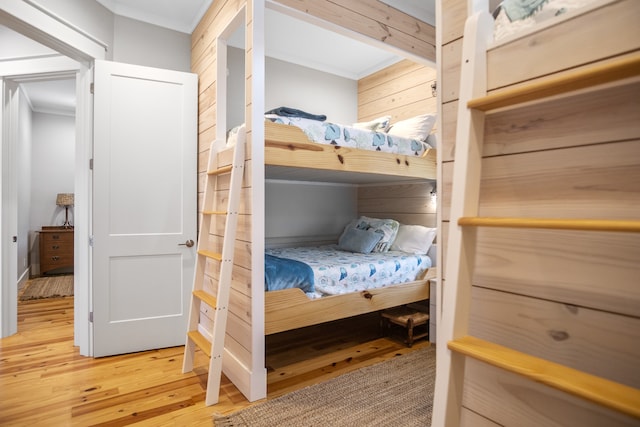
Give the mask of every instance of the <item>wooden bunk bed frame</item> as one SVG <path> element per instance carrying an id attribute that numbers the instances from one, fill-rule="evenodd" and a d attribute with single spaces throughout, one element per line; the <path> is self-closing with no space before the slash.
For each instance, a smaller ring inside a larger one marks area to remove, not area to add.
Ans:
<path id="1" fill-rule="evenodd" d="M 311 299 L 301 290 L 297 288 L 266 292 L 265 297 L 265 334 L 267 335 L 372 312 L 429 299 L 429 280 L 436 278 L 436 268 L 431 268 L 426 273 L 422 280 L 387 287 L 371 289 L 349 294 L 328 296 L 317 299 Z"/>
<path id="2" fill-rule="evenodd" d="M 378 175 L 392 177 L 400 176 L 406 179 L 436 179 L 436 149 L 429 149 L 420 157 L 356 149 L 331 145 L 320 144 L 310 141 L 299 127 L 265 121 L 265 164 L 269 166 L 280 166 Z"/>
<path id="3" fill-rule="evenodd" d="M 420 157 L 377 152 L 320 144 L 310 141 L 299 127 L 265 121 L 265 165 L 321 170 L 354 174 L 381 175 L 381 180 L 400 177 L 407 180 L 424 179 L 436 179 L 436 149 L 430 149 Z M 301 290 L 297 288 L 265 292 L 265 334 L 267 335 L 376 311 L 429 299 L 429 280 L 436 277 L 436 268 L 430 268 L 421 280 L 348 294 L 311 299 Z"/>

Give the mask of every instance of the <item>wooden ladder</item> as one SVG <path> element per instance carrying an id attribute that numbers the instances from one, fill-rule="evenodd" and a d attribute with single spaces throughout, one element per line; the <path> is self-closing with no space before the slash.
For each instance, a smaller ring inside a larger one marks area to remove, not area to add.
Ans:
<path id="1" fill-rule="evenodd" d="M 438 330 L 439 342 L 447 342 L 447 347 L 437 346 L 438 374 L 436 378 L 434 409 L 431 425 L 439 427 L 460 425 L 463 390 L 465 357 L 471 357 L 628 415 L 640 419 L 640 390 L 477 338 L 468 335 L 472 283 L 476 252 L 476 231 L 478 227 L 535 228 L 640 233 L 640 221 L 575 219 L 491 218 L 478 217 L 485 112 L 497 109 L 518 106 L 526 102 L 533 102 L 640 75 L 640 55 L 636 54 L 539 80 L 534 83 L 503 90 L 486 95 L 486 51 L 493 38 L 493 20 L 487 12 L 480 12 L 469 18 L 465 27 L 459 104 L 452 191 L 451 214 L 446 266 L 447 282 L 443 289 L 442 327 Z"/>
<path id="2" fill-rule="evenodd" d="M 206 405 L 212 405 L 218 402 L 221 377 L 229 298 L 231 285 L 239 205 L 245 158 L 245 138 L 243 132 L 239 137 L 234 149 L 231 164 L 225 165 L 219 154 L 225 147 L 225 141 L 215 141 L 210 150 L 198 243 L 197 256 L 183 364 L 183 373 L 192 371 L 196 346 L 202 350 L 209 358 L 209 365 L 206 396 Z M 205 289 L 204 284 L 206 267 L 209 262 L 217 263 L 219 270 L 216 295 Z M 221 252 L 217 252 L 209 234 L 218 221 L 224 221 L 224 232 Z M 208 305 L 213 311 L 213 322 L 211 328 L 202 333 L 206 328 L 199 324 L 200 314 Z M 219 195 L 224 191 L 228 181 L 228 198 L 226 210 L 219 210 L 217 206 L 224 198 Z"/>

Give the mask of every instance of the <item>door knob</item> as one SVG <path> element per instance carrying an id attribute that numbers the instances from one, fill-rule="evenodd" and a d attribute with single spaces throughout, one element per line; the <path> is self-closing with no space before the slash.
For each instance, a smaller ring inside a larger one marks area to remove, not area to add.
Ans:
<path id="1" fill-rule="evenodd" d="M 184 243 L 177 244 L 180 245 L 184 245 L 188 247 L 190 247 L 194 246 L 194 241 L 190 239 L 188 240 Z"/>

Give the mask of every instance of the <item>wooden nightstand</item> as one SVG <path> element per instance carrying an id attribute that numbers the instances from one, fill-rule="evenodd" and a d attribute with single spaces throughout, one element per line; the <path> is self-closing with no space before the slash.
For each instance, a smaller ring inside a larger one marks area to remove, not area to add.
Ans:
<path id="1" fill-rule="evenodd" d="M 40 232 L 40 274 L 43 275 L 55 270 L 72 270 L 74 266 L 74 228 L 65 228 L 53 226 L 43 226 Z"/>

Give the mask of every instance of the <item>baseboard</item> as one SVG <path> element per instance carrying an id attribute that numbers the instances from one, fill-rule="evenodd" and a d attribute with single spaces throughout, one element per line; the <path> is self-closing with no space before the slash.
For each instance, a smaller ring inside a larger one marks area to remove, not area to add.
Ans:
<path id="1" fill-rule="evenodd" d="M 30 270 L 28 267 L 20 276 L 17 283 L 17 289 L 20 290 L 21 290 L 29 279 L 29 274 Z"/>

